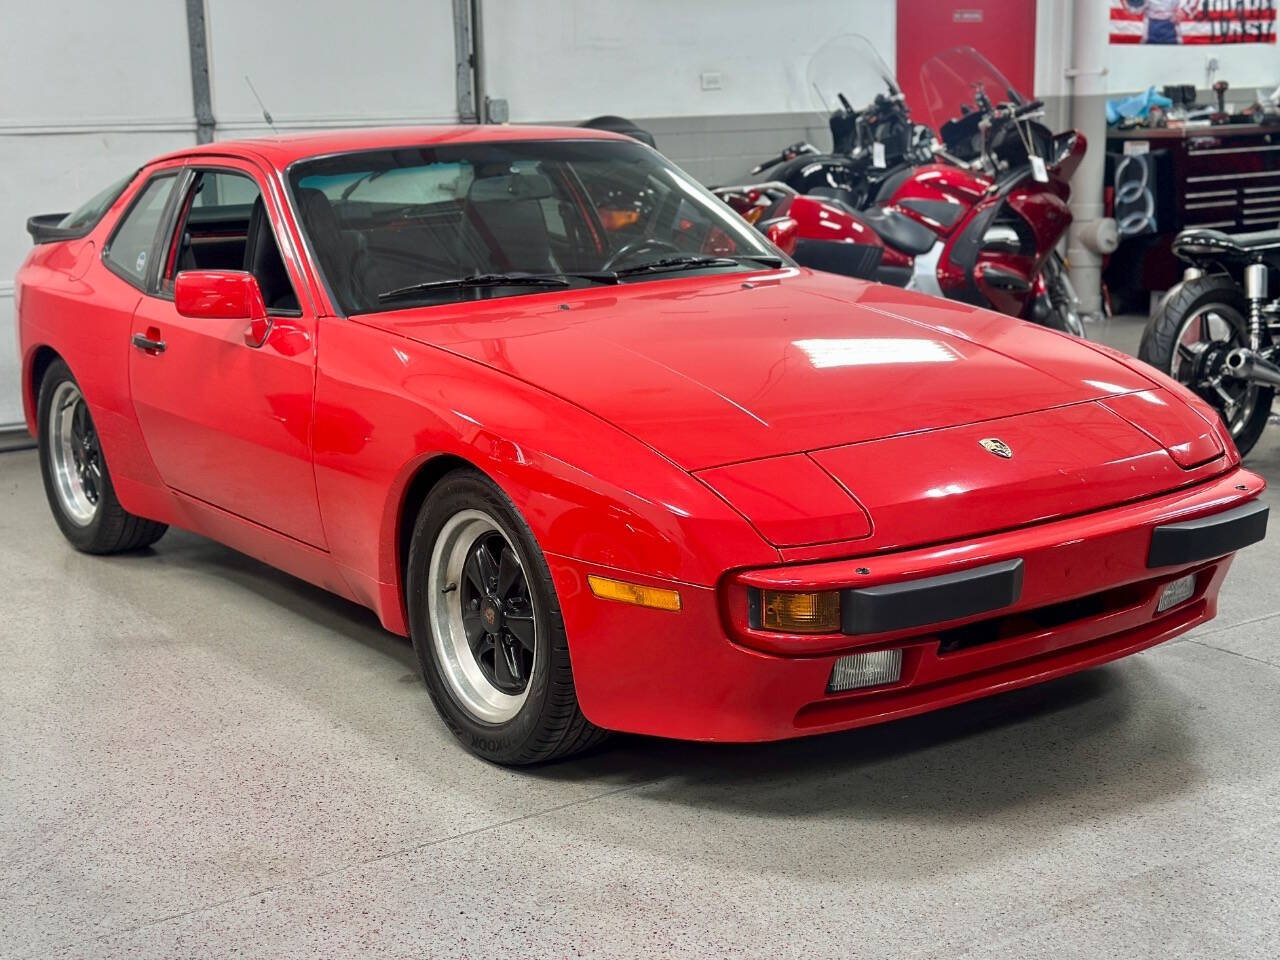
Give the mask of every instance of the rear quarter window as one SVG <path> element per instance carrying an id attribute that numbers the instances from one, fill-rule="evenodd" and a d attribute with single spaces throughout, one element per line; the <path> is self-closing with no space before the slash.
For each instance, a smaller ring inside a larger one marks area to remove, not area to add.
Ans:
<path id="1" fill-rule="evenodd" d="M 132 284 L 141 288 L 145 286 L 150 260 L 156 245 L 158 231 L 177 177 L 175 172 L 155 175 L 139 192 L 121 219 L 109 241 L 104 256 L 105 262 L 118 274 Z"/>
<path id="2" fill-rule="evenodd" d="M 61 229 L 82 231 L 87 232 L 94 227 L 136 175 L 136 171 L 116 181 L 97 193 L 82 205 L 58 222 L 57 226 Z"/>

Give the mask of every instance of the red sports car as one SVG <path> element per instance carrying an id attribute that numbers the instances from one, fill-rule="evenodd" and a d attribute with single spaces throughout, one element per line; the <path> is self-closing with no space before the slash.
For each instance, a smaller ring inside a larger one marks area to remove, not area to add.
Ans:
<path id="1" fill-rule="evenodd" d="M 172 524 L 202 533 L 375 610 L 388 630 L 412 637 L 428 689 L 445 721 L 472 751 L 503 764 L 543 761 L 587 747 L 609 730 L 708 740 L 757 741 L 857 727 L 1040 681 L 1142 650 L 1210 619 L 1233 552 L 1265 535 L 1263 480 L 1242 468 L 1229 436 L 1208 406 L 1151 368 L 1101 347 L 959 303 L 798 269 L 757 232 L 649 147 L 600 131 L 474 126 L 288 137 L 194 147 L 147 163 L 70 214 L 31 218 L 35 246 L 16 281 L 26 405 L 54 518 L 74 547 L 94 554 L 146 548 Z"/>

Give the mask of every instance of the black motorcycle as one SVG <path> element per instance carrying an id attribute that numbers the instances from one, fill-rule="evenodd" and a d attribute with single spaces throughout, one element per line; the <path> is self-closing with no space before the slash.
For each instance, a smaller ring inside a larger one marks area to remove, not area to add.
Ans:
<path id="1" fill-rule="evenodd" d="M 1227 425 L 1242 456 L 1255 446 L 1267 423 L 1276 388 L 1280 386 L 1280 298 L 1270 298 L 1268 292 L 1280 267 L 1280 230 L 1230 235 L 1213 230 L 1195 229 L 1180 232 L 1173 244 L 1174 254 L 1191 264 L 1183 281 L 1168 292 L 1144 331 L 1138 357 L 1177 379 L 1213 406 Z"/>
<path id="2" fill-rule="evenodd" d="M 831 153 L 823 153 L 809 142 L 796 142 L 752 169 L 752 176 L 770 171 L 770 182 L 782 182 L 799 193 L 833 197 L 854 209 L 864 209 L 887 200 L 915 166 L 933 161 L 934 134 L 928 127 L 912 123 L 906 102 L 891 72 L 867 39 L 856 34 L 832 38 L 811 57 L 807 72 L 808 90 L 825 116 L 832 139 Z M 852 105 L 848 96 L 869 97 L 868 105 L 860 110 Z"/>

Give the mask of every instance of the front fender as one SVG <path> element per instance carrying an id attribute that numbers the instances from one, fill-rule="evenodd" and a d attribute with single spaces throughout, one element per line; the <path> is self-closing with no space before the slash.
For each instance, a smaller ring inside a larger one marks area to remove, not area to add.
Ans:
<path id="1" fill-rule="evenodd" d="M 353 589 L 364 595 L 373 590 L 384 597 L 376 604 L 387 621 L 387 591 L 400 585 L 398 538 L 408 489 L 419 470 L 439 456 L 454 457 L 471 464 L 497 482 L 525 518 L 544 553 L 615 569 L 708 587 L 730 566 L 775 563 L 779 557 L 738 513 L 693 477 L 629 435 L 576 406 L 472 360 L 349 320 L 323 319 L 320 328 L 314 445 L 317 491 L 326 539 L 335 560 L 354 575 Z"/>

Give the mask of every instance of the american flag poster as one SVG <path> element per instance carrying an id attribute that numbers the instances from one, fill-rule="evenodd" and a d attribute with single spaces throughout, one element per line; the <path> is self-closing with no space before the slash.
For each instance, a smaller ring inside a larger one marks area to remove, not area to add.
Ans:
<path id="1" fill-rule="evenodd" d="M 1188 44 L 1275 43 L 1278 0 L 1110 0 L 1110 43 L 1115 44 Z"/>

